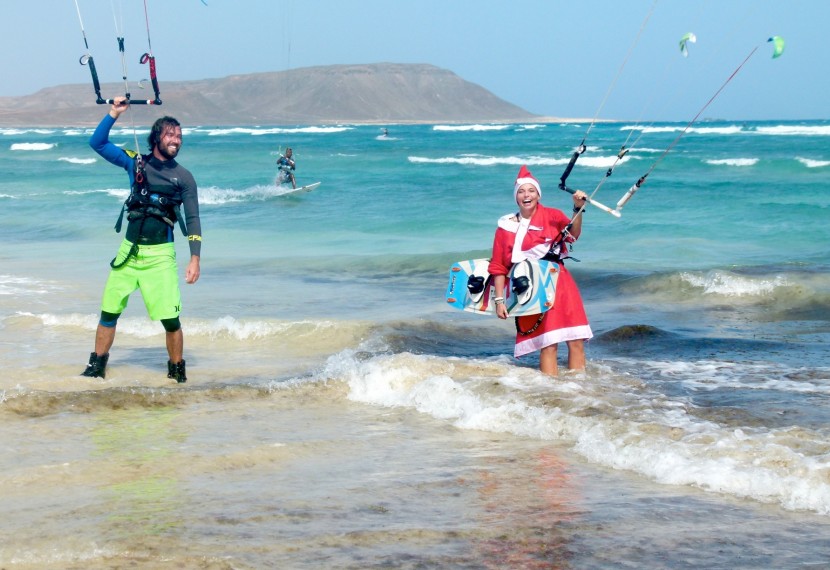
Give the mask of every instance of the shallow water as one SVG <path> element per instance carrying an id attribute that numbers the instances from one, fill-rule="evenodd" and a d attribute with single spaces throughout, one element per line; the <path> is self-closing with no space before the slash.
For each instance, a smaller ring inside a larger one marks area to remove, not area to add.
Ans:
<path id="1" fill-rule="evenodd" d="M 591 467 L 558 444 L 534 438 L 458 428 L 408 409 L 368 406 L 348 401 L 345 384 L 337 381 L 263 389 L 148 390 L 104 391 L 59 403 L 49 416 L 4 418 L 5 434 L 26 442 L 25 450 L 7 448 L 1 467 L 6 522 L 14 521 L 14 539 L 0 547 L 0 559 L 11 568 L 112 568 L 132 565 L 204 568 L 321 567 L 597 568 L 608 567 L 788 567 L 826 560 L 830 522 L 823 516 L 794 513 L 671 485 L 655 486 L 625 473 Z"/>
<path id="2" fill-rule="evenodd" d="M 511 209 L 510 189 L 519 164 L 527 163 L 542 182 L 545 203 L 568 210 L 568 197 L 554 185 L 586 125 L 394 126 L 390 140 L 377 140 L 377 127 L 187 129 L 181 159 L 199 181 L 205 239 L 200 283 L 183 287 L 188 384 L 175 386 L 166 376 L 163 329 L 147 319 L 137 294 L 122 317 L 105 380 L 79 377 L 91 349 L 107 264 L 121 238 L 110 230 L 126 192 L 124 174 L 94 158 L 82 129 L 0 130 L 0 284 L 0 508 L 0 565 L 4 568 L 321 568 L 503 568 L 781 568 L 830 566 L 830 397 L 830 286 L 826 218 L 830 160 L 827 123 L 715 124 L 688 134 L 626 207 L 618 220 L 592 208 L 571 264 L 596 335 L 588 346 L 588 371 L 540 377 L 535 356 L 513 360 L 511 324 L 451 310 L 442 298 L 452 261 L 487 256 L 497 218 Z M 678 131 L 666 125 L 619 167 L 595 198 L 613 205 Z M 591 190 L 603 175 L 625 129 L 602 123 L 569 182 Z M 291 198 L 272 185 L 274 148 L 290 143 L 298 154 L 298 183 L 323 181 L 316 191 Z M 113 135 L 130 147 L 131 130 Z"/>

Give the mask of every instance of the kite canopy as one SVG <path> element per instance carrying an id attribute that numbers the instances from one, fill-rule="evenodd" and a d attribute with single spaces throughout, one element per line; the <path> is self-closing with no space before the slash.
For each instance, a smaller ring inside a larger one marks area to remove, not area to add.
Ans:
<path id="1" fill-rule="evenodd" d="M 768 39 L 768 42 L 772 42 L 774 47 L 774 51 L 772 57 L 772 58 L 776 58 L 782 55 L 784 48 L 785 44 L 784 39 L 780 36 L 773 36 Z"/>
<path id="2" fill-rule="evenodd" d="M 694 33 L 689 32 L 683 35 L 679 43 L 680 51 L 684 57 L 688 57 L 687 42 L 696 43 L 696 37 Z"/>

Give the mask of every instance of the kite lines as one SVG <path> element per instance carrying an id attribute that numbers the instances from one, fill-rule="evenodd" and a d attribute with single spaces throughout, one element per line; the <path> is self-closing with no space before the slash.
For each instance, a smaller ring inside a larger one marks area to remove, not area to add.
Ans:
<path id="1" fill-rule="evenodd" d="M 735 77 L 762 45 L 756 45 L 727 78 L 651 165 L 617 202 L 613 209 L 593 199 L 595 194 L 611 175 L 614 169 L 625 157 L 630 149 L 626 146 L 634 131 L 633 128 L 617 154 L 613 163 L 607 170 L 604 176 L 589 195 L 586 202 L 618 218 L 621 217 L 621 210 L 645 182 L 647 178 L 712 103 Z M 572 155 L 560 179 L 559 189 L 573 194 L 577 191 L 568 187 L 566 182 L 578 159 L 587 150 L 586 143 L 587 137 L 599 117 L 599 109 L 590 124 L 581 142 Z M 689 44 L 697 42 L 697 36 L 690 32 L 683 35 L 679 42 L 680 51 L 683 57 L 689 57 Z M 772 58 L 777 58 L 784 52 L 784 40 L 779 36 L 772 36 L 766 41 L 774 46 Z M 617 75 L 614 79 L 599 108 L 603 107 L 608 98 L 610 91 L 631 54 L 630 49 Z M 635 41 L 635 45 L 655 7 L 653 6 L 643 23 Z M 574 216 L 581 214 L 581 208 Z M 640 139 L 642 132 L 634 144 Z"/>
<path id="2" fill-rule="evenodd" d="M 155 58 L 152 52 L 149 18 L 146 0 L 143 1 L 146 27 L 148 49 L 139 59 L 139 64 L 148 65 L 150 78 L 154 93 L 154 99 L 133 99 L 130 93 L 127 70 L 127 64 L 125 46 L 125 39 L 123 31 L 123 17 L 120 22 L 113 3 L 113 15 L 115 23 L 117 44 L 121 60 L 122 74 L 125 91 L 124 95 L 130 104 L 162 105 L 157 75 Z M 79 59 L 79 63 L 89 67 L 97 104 L 112 104 L 114 99 L 104 99 L 101 94 L 101 87 L 93 57 L 90 50 L 78 0 L 74 0 L 86 51 Z M 143 88 L 143 79 L 138 85 Z"/>
<path id="3" fill-rule="evenodd" d="M 687 132 L 692 125 L 698 120 L 701 115 L 733 79 L 759 48 L 761 46 L 755 46 L 738 66 L 734 70 L 718 89 L 700 109 L 697 114 L 693 117 L 653 163 L 645 174 L 640 177 L 619 200 L 616 205 L 614 212 L 619 215 L 622 208 L 632 197 L 636 191 L 640 188 L 650 174 Z M 784 41 L 779 36 L 775 36 L 766 41 L 771 42 L 775 42 L 774 49 L 773 58 L 779 57 L 783 50 Z M 681 42 L 681 52 L 686 48 Z M 689 36 L 695 37 L 691 34 L 686 35 Z"/>

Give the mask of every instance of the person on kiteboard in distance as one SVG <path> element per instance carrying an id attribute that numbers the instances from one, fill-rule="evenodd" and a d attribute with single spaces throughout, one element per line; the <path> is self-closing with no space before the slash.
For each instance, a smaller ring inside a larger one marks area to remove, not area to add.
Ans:
<path id="1" fill-rule="evenodd" d="M 286 149 L 285 155 L 280 154 L 277 164 L 278 169 L 277 184 L 278 186 L 290 180 L 292 184 L 292 188 L 296 189 L 296 185 L 294 173 L 296 164 L 293 158 L 293 152 L 290 147 Z"/>
<path id="2" fill-rule="evenodd" d="M 579 371 L 585 368 L 584 342 L 593 336 L 576 283 L 562 261 L 568 257 L 568 245 L 580 237 L 587 195 L 579 189 L 573 194 L 574 214 L 573 220 L 560 210 L 541 205 L 541 186 L 526 167 L 522 166 L 514 185 L 514 197 L 520 211 L 499 218 L 488 271 L 493 277 L 497 317 L 507 320 L 508 314 L 504 299 L 506 279 L 513 264 L 526 260 L 544 259 L 558 263 L 559 269 L 553 308 L 539 315 L 533 314 L 516 318 L 517 333 L 514 351 L 515 358 L 540 349 L 539 364 L 541 372 L 553 376 L 558 375 L 557 348 L 559 342 L 566 342 L 568 349 L 568 368 Z"/>
<path id="3" fill-rule="evenodd" d="M 185 282 L 194 284 L 200 277 L 201 230 L 197 186 L 193 175 L 175 161 L 183 143 L 180 123 L 172 117 L 162 117 L 155 121 L 148 137 L 151 154 L 144 155 L 118 147 L 107 138 L 118 117 L 130 106 L 125 96 L 114 99 L 109 112 L 101 121 L 89 141 L 90 146 L 106 160 L 126 170 L 130 176 L 131 191 L 116 225 L 119 232 L 125 210 L 128 222 L 125 238 L 112 262 L 101 305 L 101 315 L 95 338 L 95 349 L 82 376 L 104 378 L 110 349 L 114 341 L 117 321 L 127 305 L 130 296 L 136 289 L 140 290 L 150 318 L 161 322 L 166 332 L 166 346 L 168 354 L 168 377 L 182 383 L 187 380 L 183 352 L 183 335 L 179 318 L 181 299 L 173 238 L 177 221 L 188 240 L 190 259 L 185 271 Z"/>

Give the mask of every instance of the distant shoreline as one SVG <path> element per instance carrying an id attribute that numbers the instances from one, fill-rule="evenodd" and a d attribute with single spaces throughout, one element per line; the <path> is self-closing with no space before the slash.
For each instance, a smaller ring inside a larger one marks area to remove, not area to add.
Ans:
<path id="1" fill-rule="evenodd" d="M 210 127 L 246 127 L 271 128 L 322 125 L 338 125 L 377 126 L 384 125 L 388 126 L 401 125 L 473 125 L 477 124 L 490 125 L 533 124 L 550 124 L 565 123 L 570 124 L 591 123 L 595 119 L 540 116 L 532 118 L 517 120 L 481 120 L 477 121 L 453 120 L 409 120 L 387 121 L 374 120 L 352 121 L 321 121 L 305 123 L 287 124 L 265 123 L 252 123 L 200 122 L 191 124 L 183 122 L 183 126 L 192 128 L 197 126 Z M 17 128 L 21 129 L 30 128 L 88 128 L 97 126 L 98 122 L 81 121 L 77 123 L 67 124 L 53 124 L 40 122 L 18 123 L 4 123 L 0 116 L 0 129 Z M 596 123 L 616 123 L 621 121 L 614 119 L 596 119 Z M 142 123 L 137 127 L 142 128 L 149 126 L 151 120 L 147 120 L 146 125 Z M 105 110 L 102 105 L 101 118 L 105 115 Z"/>
<path id="2" fill-rule="evenodd" d="M 446 124 L 451 125 L 553 123 L 579 123 L 600 122 L 584 118 L 537 115 L 500 98 L 478 85 L 465 80 L 448 70 L 425 64 L 372 63 L 307 67 L 278 72 L 265 72 L 191 81 L 167 81 L 161 87 L 162 105 L 136 105 L 133 117 L 136 124 L 149 124 L 157 118 L 169 114 L 185 125 L 232 126 L 364 125 Z M 108 109 L 106 105 L 95 105 L 90 83 L 50 86 L 26 97 L 0 97 L 0 125 L 14 128 L 63 126 L 84 127 L 97 125 Z M 116 83 L 101 84 L 101 94 L 123 93 L 124 86 Z M 57 101 L 44 114 L 41 101 Z"/>

